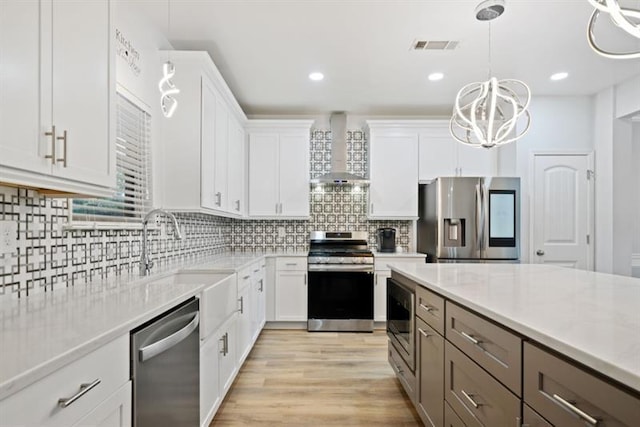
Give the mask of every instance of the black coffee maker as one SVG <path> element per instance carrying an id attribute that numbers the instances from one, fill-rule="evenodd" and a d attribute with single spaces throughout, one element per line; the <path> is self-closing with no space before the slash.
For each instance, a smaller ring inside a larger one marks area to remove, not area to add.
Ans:
<path id="1" fill-rule="evenodd" d="M 395 252 L 396 244 L 396 228 L 380 228 L 377 230 L 378 252 Z"/>

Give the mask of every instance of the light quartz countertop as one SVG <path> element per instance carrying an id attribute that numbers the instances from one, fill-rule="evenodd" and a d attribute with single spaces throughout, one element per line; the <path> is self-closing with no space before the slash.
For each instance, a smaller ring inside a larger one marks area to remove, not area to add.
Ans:
<path id="1" fill-rule="evenodd" d="M 527 264 L 427 264 L 399 263 L 391 265 L 391 270 L 411 279 L 421 285 L 479 313 L 521 334 L 640 392 L 640 279 L 550 266 Z"/>
<path id="2" fill-rule="evenodd" d="M 412 252 L 381 252 L 373 251 L 374 257 L 381 258 L 421 258 L 425 259 L 427 255 L 422 253 Z"/>
<path id="3" fill-rule="evenodd" d="M 177 265 L 158 268 L 158 272 L 145 278 L 133 277 L 117 277 L 36 294 L 23 298 L 0 297 L 0 401 L 8 396 L 120 336 L 169 309 L 196 295 L 212 283 L 195 284 L 153 283 L 174 273 L 185 271 L 202 271 L 232 274 L 267 256 L 289 256 L 293 254 L 256 254 L 221 255 L 184 262 Z"/>

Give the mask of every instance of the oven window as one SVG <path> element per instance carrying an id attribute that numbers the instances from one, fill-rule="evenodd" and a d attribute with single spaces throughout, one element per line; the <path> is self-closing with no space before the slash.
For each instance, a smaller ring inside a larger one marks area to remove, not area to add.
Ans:
<path id="1" fill-rule="evenodd" d="M 308 301 L 308 319 L 373 319 L 374 275 L 368 272 L 309 272 Z"/>

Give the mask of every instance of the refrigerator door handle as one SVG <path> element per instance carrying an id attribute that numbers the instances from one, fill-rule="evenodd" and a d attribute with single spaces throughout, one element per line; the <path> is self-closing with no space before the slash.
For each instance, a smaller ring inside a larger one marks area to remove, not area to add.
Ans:
<path id="1" fill-rule="evenodd" d="M 475 197 L 476 215 L 475 221 L 476 241 L 476 247 L 478 250 L 482 250 L 483 234 L 483 225 L 484 221 L 483 214 L 483 200 L 482 195 L 481 184 L 476 184 L 476 193 Z"/>

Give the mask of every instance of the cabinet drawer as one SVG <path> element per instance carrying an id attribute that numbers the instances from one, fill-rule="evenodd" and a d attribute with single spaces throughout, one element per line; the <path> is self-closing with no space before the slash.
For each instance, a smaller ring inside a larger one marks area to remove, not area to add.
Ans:
<path id="1" fill-rule="evenodd" d="M 5 399 L 0 402 L 1 425 L 12 426 L 57 426 L 66 427 L 74 425 L 115 392 L 129 380 L 129 338 L 127 334 L 97 349 Z M 99 383 L 65 408 L 59 407 L 59 398 L 69 398 L 79 394 L 81 384 L 92 384 L 98 381 Z"/>
<path id="2" fill-rule="evenodd" d="M 416 381 L 415 376 L 411 371 L 397 351 L 389 341 L 388 346 L 388 361 L 406 392 L 411 401 L 415 402 Z"/>
<path id="3" fill-rule="evenodd" d="M 458 416 L 451 408 L 448 403 L 444 402 L 444 427 L 466 427 L 462 420 Z"/>
<path id="4" fill-rule="evenodd" d="M 508 426 L 515 425 L 517 420 L 520 416 L 520 399 L 513 394 L 505 387 L 492 377 L 449 342 L 445 342 L 445 398 L 467 426 Z"/>
<path id="5" fill-rule="evenodd" d="M 593 375 L 584 370 L 533 345 L 525 342 L 524 349 L 524 401 L 554 425 L 563 427 L 595 425 L 599 427 L 638 426 L 640 422 L 640 399 Z"/>
<path id="6" fill-rule="evenodd" d="M 523 420 L 522 427 L 555 427 L 549 423 L 541 416 L 527 405 L 523 403 Z"/>
<path id="7" fill-rule="evenodd" d="M 279 271 L 289 270 L 300 271 L 307 271 L 307 257 L 281 257 L 276 259 L 276 269 Z"/>
<path id="8" fill-rule="evenodd" d="M 236 311 L 238 306 L 237 301 L 236 279 L 234 274 L 230 274 L 228 278 L 224 279 L 203 291 L 201 299 L 201 306 L 200 339 L 204 340 L 220 326 L 232 313 Z"/>
<path id="9" fill-rule="evenodd" d="M 438 332 L 443 336 L 445 333 L 445 303 L 443 298 L 419 285 L 416 285 L 415 292 L 416 294 L 415 313 Z"/>
<path id="10" fill-rule="evenodd" d="M 458 347 L 473 360 L 485 369 L 510 389 L 517 395 L 521 396 L 522 346 L 520 337 L 472 313 L 461 307 L 447 301 L 446 314 L 446 338 Z"/>

